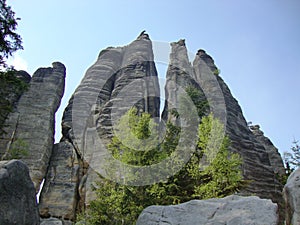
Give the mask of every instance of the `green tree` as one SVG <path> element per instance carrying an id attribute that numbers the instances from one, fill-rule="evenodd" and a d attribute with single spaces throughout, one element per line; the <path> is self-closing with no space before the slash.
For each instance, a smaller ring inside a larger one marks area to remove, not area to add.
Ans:
<path id="1" fill-rule="evenodd" d="M 207 116 L 202 118 L 201 124 L 199 126 L 198 134 L 199 138 L 198 145 L 198 150 L 191 159 L 191 161 L 188 165 L 188 171 L 190 175 L 195 181 L 193 197 L 201 199 L 223 197 L 237 192 L 244 184 L 240 168 L 242 163 L 242 160 L 238 154 L 229 152 L 230 141 L 228 137 L 224 135 L 224 127 L 218 119 L 214 118 L 211 113 Z"/>
<path id="2" fill-rule="evenodd" d="M 18 25 L 17 21 L 21 19 L 15 17 L 15 12 L 6 4 L 6 0 L 0 0 L 0 135 L 4 134 L 4 122 L 8 114 L 12 111 L 13 107 L 12 103 L 9 101 L 9 97 L 10 93 L 14 93 L 18 95 L 18 92 L 22 92 L 25 87 L 25 82 L 22 81 L 15 76 L 15 71 L 11 68 L 7 68 L 6 60 L 16 51 L 20 49 L 23 49 L 22 44 L 22 40 L 19 34 L 16 33 L 17 25 Z M 6 69 L 6 71 L 3 70 Z"/>
<path id="3" fill-rule="evenodd" d="M 185 88 L 187 95 L 188 96 L 182 95 L 180 97 L 180 101 L 181 105 L 178 107 L 181 107 L 181 111 L 186 114 L 190 113 L 189 110 L 191 110 L 189 105 L 189 101 L 187 101 L 186 97 L 189 97 L 192 101 L 193 104 L 196 108 L 199 118 L 201 118 L 205 115 L 206 115 L 209 110 L 209 105 L 203 92 L 202 92 L 195 87 L 193 86 L 189 86 Z"/>
<path id="4" fill-rule="evenodd" d="M 15 13 L 16 12 L 12 11 L 11 7 L 6 4 L 6 0 L 0 0 L 0 67 L 6 67 L 6 59 L 10 56 L 16 51 L 20 49 L 23 49 L 22 44 L 22 40 L 20 35 L 16 33 L 17 25 L 18 25 L 17 21 L 21 19 L 19 18 L 15 18 Z"/>
<path id="5" fill-rule="evenodd" d="M 106 179 L 102 178 L 101 182 L 97 182 L 98 188 L 94 189 L 98 198 L 90 203 L 89 209 L 84 212 L 76 219 L 84 224 L 95 225 L 112 225 L 134 224 L 138 216 L 143 209 L 143 205 L 140 201 L 139 194 L 138 196 L 139 187 L 132 187 L 115 183 Z"/>
<path id="6" fill-rule="evenodd" d="M 199 135 L 198 147 L 188 162 L 181 170 L 165 181 L 146 186 L 129 186 L 125 183 L 116 183 L 103 178 L 97 184 L 96 193 L 98 198 L 91 202 L 90 206 L 79 218 L 83 224 L 134 224 L 138 216 L 144 208 L 150 205 L 165 205 L 181 203 L 196 198 L 200 199 L 214 197 L 222 197 L 233 193 L 239 189 L 243 182 L 240 170 L 241 163 L 241 159 L 238 154 L 230 153 L 228 149 L 230 143 L 228 137 L 224 137 L 222 124 L 210 114 L 209 116 L 203 117 L 198 131 Z M 114 137 L 108 147 L 114 157 L 122 162 L 137 165 L 149 165 L 159 161 L 169 156 L 175 150 L 179 140 L 181 129 L 167 121 L 167 129 L 165 137 L 160 145 L 152 145 L 152 148 L 148 147 L 142 141 L 151 137 L 151 135 L 156 133 L 155 125 L 151 123 L 150 115 L 145 113 L 138 116 L 136 109 L 131 109 L 120 121 L 116 129 L 125 129 L 125 134 L 118 135 Z M 147 151 L 135 151 L 134 149 L 143 146 Z M 140 144 L 136 144 L 129 143 L 123 139 L 134 140 Z M 208 161 L 208 165 L 202 165 L 203 157 Z M 141 176 L 141 174 L 133 174 L 136 176 Z M 145 175 L 144 179 L 148 179 Z M 110 171 L 114 173 L 117 171 Z"/>
<path id="7" fill-rule="evenodd" d="M 291 150 L 290 152 L 284 152 L 284 160 L 286 164 L 286 169 L 291 171 L 299 167 L 300 165 L 300 144 L 299 146 L 298 141 L 294 140 L 292 145 Z"/>
<path id="8" fill-rule="evenodd" d="M 84 224 L 134 224 L 138 216 L 144 208 L 153 202 L 147 193 L 147 186 L 128 186 L 125 181 L 117 183 L 104 178 L 100 176 L 100 180 L 97 184 L 95 191 L 98 198 L 91 202 L 89 209 L 79 216 L 78 220 L 84 221 Z M 137 108 L 132 108 L 123 116 L 115 127 L 116 133 L 108 147 L 108 149 L 114 158 L 126 164 L 134 165 L 138 166 L 149 165 L 158 161 L 163 157 L 165 157 L 158 148 L 156 124 L 151 119 L 150 114 L 142 113 L 139 117 Z M 110 161 L 107 161 L 108 173 L 119 173 L 110 167 Z M 140 174 L 133 174 L 133 176 L 127 179 L 133 179 Z"/>

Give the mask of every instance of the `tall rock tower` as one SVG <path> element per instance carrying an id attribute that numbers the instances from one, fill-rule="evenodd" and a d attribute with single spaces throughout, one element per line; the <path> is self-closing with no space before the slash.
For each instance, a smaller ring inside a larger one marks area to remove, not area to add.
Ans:
<path id="1" fill-rule="evenodd" d="M 100 52 L 98 59 L 87 71 L 83 79 L 70 100 L 68 105 L 65 110 L 62 122 L 62 132 L 63 136 L 60 143 L 55 145 L 53 151 L 40 201 L 40 212 L 42 217 L 52 217 L 63 218 L 66 220 L 74 220 L 76 212 L 81 208 L 89 205 L 89 203 L 94 197 L 91 186 L 98 177 L 95 171 L 101 171 L 101 162 L 105 155 L 106 146 L 113 135 L 113 123 L 119 119 L 127 110 L 134 106 L 142 112 L 147 112 L 157 118 L 159 117 L 160 103 L 159 96 L 160 92 L 156 68 L 154 62 L 154 58 L 152 48 L 152 44 L 147 34 L 142 33 L 138 38 L 127 46 L 114 48 L 110 47 Z"/>
<path id="2" fill-rule="evenodd" d="M 198 89 L 202 93 L 204 93 L 205 97 L 209 104 L 209 111 L 213 113 L 225 126 L 225 132 L 229 137 L 231 141 L 230 151 L 240 154 L 243 160 L 243 165 L 242 167 L 244 179 L 250 182 L 240 193 L 248 196 L 254 194 L 260 197 L 271 199 L 282 207 L 282 185 L 277 178 L 285 174 L 283 163 L 280 154 L 276 148 L 268 138 L 264 137 L 262 132 L 257 128 L 248 126 L 241 109 L 237 101 L 232 95 L 228 87 L 219 75 L 218 68 L 215 66 L 214 61 L 204 50 L 199 50 L 196 55 L 192 66 L 189 62 L 184 40 L 180 40 L 171 44 L 170 64 L 168 69 L 166 78 L 167 80 L 165 89 L 167 102 L 176 102 L 178 97 L 176 85 L 180 86 L 184 88 L 191 86 Z M 170 106 L 166 102 L 163 117 L 173 117 L 170 114 Z"/>
<path id="3" fill-rule="evenodd" d="M 30 176 L 35 186 L 37 193 L 46 174 L 54 142 L 55 113 L 57 110 L 64 92 L 66 69 L 64 65 L 56 61 L 51 68 L 40 68 L 34 73 L 31 79 L 29 75 L 24 72 L 18 73 L 27 79 L 25 80 L 30 80 L 28 90 L 22 94 L 20 98 L 15 104 L 16 105 L 15 110 L 11 113 L 9 115 L 5 122 L 6 128 L 6 133 L 0 140 L 0 144 L 1 150 L 6 150 L 3 152 L 0 151 L 0 157 L 6 160 L 6 155 L 11 150 L 15 143 L 20 143 L 24 146 L 19 146 L 19 148 L 26 148 L 26 153 L 21 159 L 28 165 L 30 172 Z"/>

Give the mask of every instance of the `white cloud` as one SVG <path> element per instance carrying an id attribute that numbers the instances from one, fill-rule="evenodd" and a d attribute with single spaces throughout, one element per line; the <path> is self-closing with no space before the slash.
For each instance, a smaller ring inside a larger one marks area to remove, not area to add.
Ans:
<path id="1" fill-rule="evenodd" d="M 23 70 L 27 71 L 28 70 L 28 66 L 27 61 L 20 56 L 21 55 L 16 54 L 15 55 L 11 57 L 8 61 L 8 65 L 12 65 L 16 70 Z"/>

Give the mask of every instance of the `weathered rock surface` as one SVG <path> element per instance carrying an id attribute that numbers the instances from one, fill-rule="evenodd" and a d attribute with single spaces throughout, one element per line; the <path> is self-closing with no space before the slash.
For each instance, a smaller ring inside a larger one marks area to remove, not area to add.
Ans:
<path id="1" fill-rule="evenodd" d="M 297 170 L 292 173 L 289 177 L 285 186 L 284 185 L 283 193 L 286 206 L 286 225 L 291 225 L 300 224 L 300 168 L 297 169 Z"/>
<path id="2" fill-rule="evenodd" d="M 136 225 L 194 225 L 198 224 L 213 225 L 221 224 L 236 225 L 260 225 L 264 224 L 273 225 L 278 225 L 277 206 L 270 200 L 261 199 L 254 196 L 248 197 L 244 197 L 232 195 L 221 199 L 198 200 L 194 200 L 177 205 L 165 206 L 150 206 L 143 210 L 138 219 Z"/>
<path id="3" fill-rule="evenodd" d="M 16 71 L 10 75 L 14 76 L 13 75 L 21 81 L 21 82 L 12 82 L 4 78 L 0 77 L 0 106 L 1 104 L 0 111 L 0 139 L 6 138 L 4 137 L 6 132 L 4 131 L 8 129 L 6 126 L 5 122 L 10 112 L 10 110 L 16 110 L 16 106 L 19 99 L 24 92 L 26 88 L 25 87 L 30 81 L 31 77 L 27 72 L 23 71 Z M 6 152 L 5 151 L 6 147 L 0 140 L 0 160 L 2 159 L 3 161 Z M 21 85 L 21 83 L 22 81 L 24 85 Z"/>
<path id="4" fill-rule="evenodd" d="M 42 218 L 46 218 L 53 217 L 62 218 L 66 220 L 74 220 L 77 206 L 77 202 L 78 196 L 77 190 L 79 178 L 79 166 L 76 154 L 76 152 L 73 147 L 69 142 L 65 141 L 60 143 L 54 145 L 54 146 L 47 174 L 43 188 L 40 197 L 39 208 L 40 214 Z"/>
<path id="5" fill-rule="evenodd" d="M 15 107 L 19 99 L 24 92 L 20 92 L 20 90 L 15 90 L 17 89 L 16 84 L 12 83 L 11 83 L 4 87 L 2 86 L 1 85 L 0 94 L 2 96 L 3 96 Z M 17 71 L 15 72 L 15 76 L 25 83 L 27 84 L 30 83 L 31 77 L 26 71 L 24 71 L 20 70 L 22 71 Z"/>
<path id="6" fill-rule="evenodd" d="M 265 137 L 263 131 L 260 130 L 260 126 L 258 125 L 253 125 L 255 126 L 250 126 L 250 128 L 253 134 L 255 135 L 256 139 L 257 140 L 263 145 L 266 150 L 267 151 L 270 162 L 271 165 L 274 170 L 274 173 L 278 175 L 279 176 L 283 176 L 285 175 L 285 171 L 283 161 L 278 151 L 278 150 L 273 144 L 269 138 Z"/>
<path id="7" fill-rule="evenodd" d="M 1 148 L 5 149 L 5 154 L 9 154 L 9 152 L 14 143 L 20 141 L 26 145 L 27 155 L 22 156 L 22 160 L 28 165 L 31 177 L 37 192 L 41 182 L 45 176 L 52 150 L 54 141 L 54 133 L 55 113 L 57 110 L 64 92 L 65 74 L 65 68 L 63 64 L 55 62 L 52 68 L 39 68 L 34 74 L 31 79 L 29 89 L 21 97 L 16 106 L 16 111 L 10 114 L 6 122 L 7 128 L 7 134 L 0 141 Z"/>
<path id="8" fill-rule="evenodd" d="M 262 144 L 250 130 L 244 117 L 241 109 L 237 101 L 232 95 L 228 87 L 222 79 L 221 77 L 215 74 L 216 68 L 211 57 L 202 50 L 198 52 L 198 53 L 193 63 L 195 74 L 195 80 L 199 83 L 209 102 L 211 111 L 225 124 L 226 129 L 226 133 L 229 137 L 231 141 L 231 151 L 239 153 L 243 159 L 243 165 L 242 167 L 244 179 L 249 180 L 249 184 L 240 192 L 246 195 L 254 194 L 262 198 L 270 199 L 279 204 L 280 210 L 282 213 L 283 205 L 282 206 L 283 201 L 281 192 L 283 188 L 274 171 L 280 171 L 284 170 L 283 164 L 280 155 L 275 147 L 268 142 L 268 145 Z M 271 163 L 275 158 L 282 162 L 275 165 Z M 281 213 L 281 220 L 283 220 L 283 216 Z"/>
<path id="9" fill-rule="evenodd" d="M 99 172 L 99 162 L 103 161 L 103 156 L 106 146 L 113 134 L 113 123 L 130 108 L 135 105 L 139 110 L 149 112 L 153 117 L 158 117 L 160 108 L 159 93 L 160 93 L 159 86 L 152 48 L 152 44 L 147 34 L 142 34 L 134 41 L 127 46 L 114 48 L 110 47 L 100 52 L 98 59 L 87 71 L 83 79 L 70 100 L 68 105 L 64 112 L 62 124 L 62 132 L 63 136 L 61 142 L 54 148 L 44 187 L 42 193 L 41 198 L 40 209 L 42 217 L 50 217 L 73 219 L 78 206 L 87 206 L 94 197 L 94 193 L 91 188 L 98 176 L 95 172 Z M 56 170 L 57 177 L 54 176 L 54 164 L 60 165 L 60 171 Z M 68 160 L 71 151 L 74 157 L 72 162 Z M 96 142 L 100 136 L 101 143 Z M 69 200 L 62 200 L 67 196 Z"/>
<path id="10" fill-rule="evenodd" d="M 110 47 L 100 52 L 98 59 L 87 71 L 81 83 L 70 100 L 64 114 L 62 123 L 63 139 L 68 138 L 73 144 L 80 155 L 84 155 L 84 142 L 86 129 L 96 127 L 101 136 L 111 137 L 112 129 L 112 117 L 117 117 L 132 107 L 131 103 L 136 103 L 136 106 L 144 111 L 148 112 L 154 116 L 158 116 L 160 104 L 159 99 L 152 96 L 159 96 L 159 87 L 152 49 L 152 45 L 147 34 L 144 34 L 127 46 L 114 48 Z M 134 101 L 138 99 L 138 104 Z"/>
<path id="11" fill-rule="evenodd" d="M 202 95 L 200 101 L 207 101 L 205 96 L 201 88 L 194 78 L 194 72 L 191 64 L 188 57 L 187 50 L 185 44 L 185 40 L 182 39 L 177 42 L 171 43 L 171 49 L 170 60 L 168 68 L 166 77 L 165 92 L 165 100 L 166 98 L 164 109 L 162 115 L 162 119 L 166 121 L 167 120 L 176 120 L 172 114 L 172 110 L 178 110 L 180 98 L 185 94 L 187 88 L 194 88 L 199 91 Z"/>
<path id="12" fill-rule="evenodd" d="M 12 160 L 10 161 L 0 161 L 0 224 L 7 225 L 35 225 L 39 224 L 39 215 L 37 203 L 35 193 L 35 189 L 29 175 L 29 170 L 27 166 L 21 161 L 17 160 Z"/>
<path id="13" fill-rule="evenodd" d="M 41 219 L 41 221 L 40 225 L 73 225 L 74 223 L 70 221 L 65 220 L 56 218 L 48 218 L 46 219 Z"/>
<path id="14" fill-rule="evenodd" d="M 63 222 L 60 220 L 56 218 L 49 218 L 47 219 L 42 219 L 40 225 L 63 225 Z"/>
<path id="15" fill-rule="evenodd" d="M 280 205 L 281 213 L 281 221 L 283 217 L 282 211 L 283 207 L 283 201 L 281 193 L 282 186 L 278 179 L 279 175 L 283 175 L 285 171 L 281 157 L 277 149 L 268 138 L 264 137 L 262 132 L 251 132 L 244 117 L 241 109 L 237 101 L 232 95 L 228 87 L 219 75 L 219 71 L 215 65 L 213 59 L 203 50 L 199 50 L 191 67 L 187 55 L 187 51 L 183 40 L 171 44 L 172 50 L 170 57 L 170 63 L 167 74 L 167 80 L 165 88 L 167 102 L 163 114 L 163 119 L 166 120 L 172 117 L 170 111 L 174 108 L 178 107 L 176 104 L 180 95 L 178 87 L 184 88 L 191 86 L 199 90 L 205 96 L 201 101 L 207 101 L 209 105 L 209 109 L 225 126 L 224 132 L 228 135 L 231 141 L 231 151 L 238 153 L 243 157 L 243 165 L 242 167 L 244 179 L 249 180 L 249 185 L 240 192 L 246 195 L 250 195 L 255 194 L 263 198 L 271 199 Z M 171 107 L 170 102 L 175 103 Z"/>

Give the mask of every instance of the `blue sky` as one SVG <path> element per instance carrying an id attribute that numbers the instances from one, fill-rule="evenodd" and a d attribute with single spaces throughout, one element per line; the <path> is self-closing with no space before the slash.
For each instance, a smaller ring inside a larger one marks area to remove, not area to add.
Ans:
<path id="1" fill-rule="evenodd" d="M 7 0 L 8 5 L 11 5 L 17 16 L 21 18 L 18 28 L 18 33 L 22 36 L 24 50 L 17 52 L 12 60 L 17 67 L 25 69 L 31 74 L 38 68 L 51 66 L 52 62 L 59 61 L 65 64 L 67 68 L 66 90 L 58 113 L 57 123 L 60 123 L 62 113 L 71 95 L 83 77 L 88 67 L 94 63 L 100 51 L 109 46 L 120 46 L 128 44 L 136 38 L 141 31 L 145 29 L 153 41 L 171 42 L 184 38 L 189 51 L 194 53 L 201 48 L 206 50 L 214 59 L 216 64 L 221 71 L 221 75 L 230 88 L 234 96 L 239 102 L 247 121 L 251 121 L 255 124 L 260 124 L 262 130 L 282 152 L 289 149 L 294 139 L 300 140 L 300 103 L 299 99 L 300 75 L 300 0 L 228 0 L 224 1 L 218 0 L 155 1 L 131 0 L 116 1 L 88 0 L 83 1 L 59 0 L 44 1 L 38 0 Z M 57 142 L 60 135 L 60 125 L 57 124 L 56 136 Z"/>

